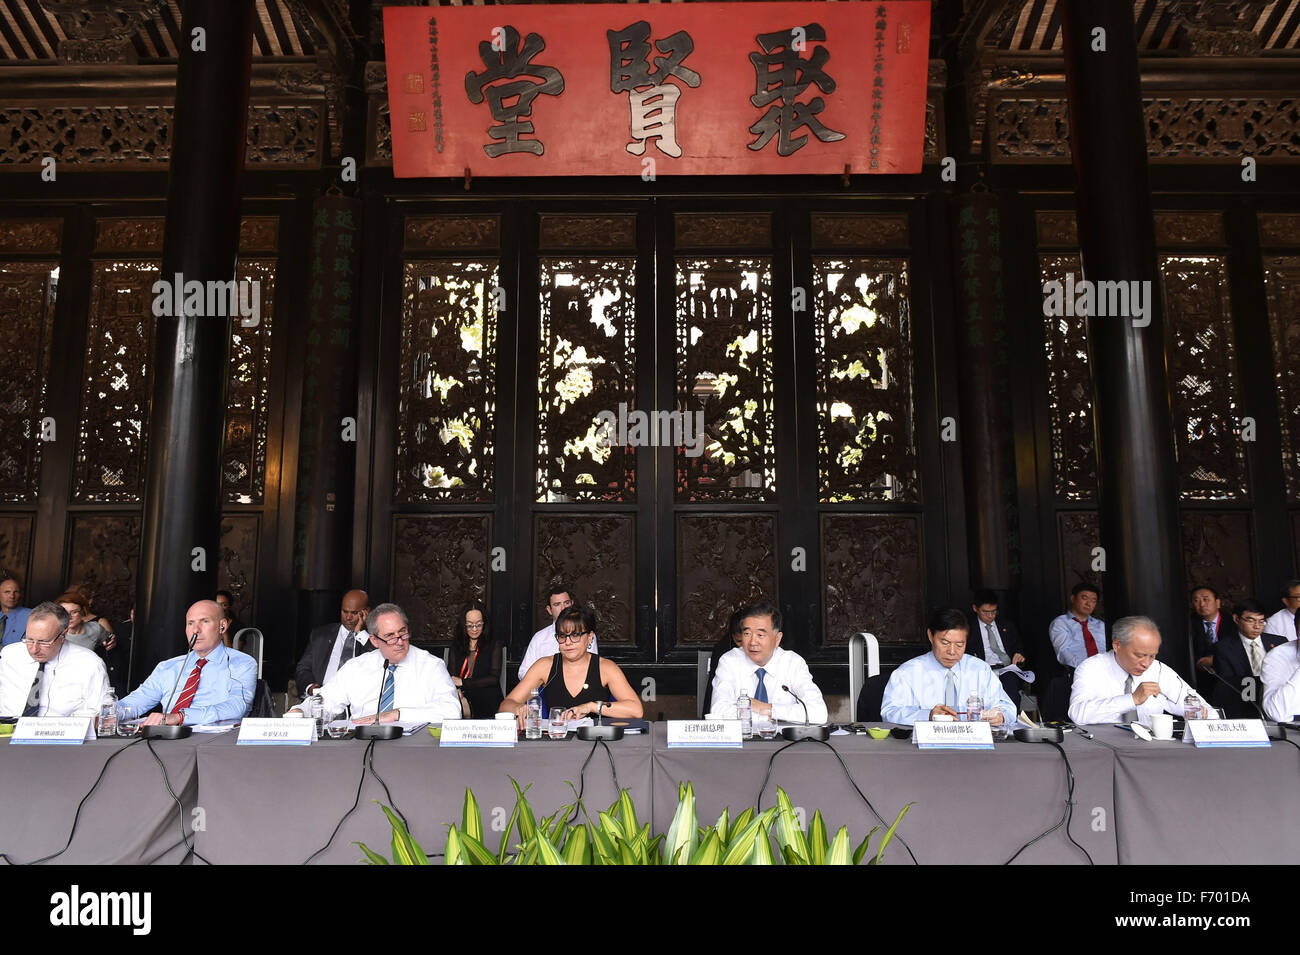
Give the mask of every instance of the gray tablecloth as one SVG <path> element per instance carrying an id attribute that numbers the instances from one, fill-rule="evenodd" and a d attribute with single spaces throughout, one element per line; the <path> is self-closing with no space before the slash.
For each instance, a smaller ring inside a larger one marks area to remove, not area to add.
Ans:
<path id="1" fill-rule="evenodd" d="M 12 860 L 27 863 L 60 850 L 68 839 L 78 805 L 114 753 L 122 753 L 109 764 L 97 789 L 84 804 L 71 846 L 51 863 L 100 864 L 180 863 L 186 854 L 181 832 L 182 820 L 189 839 L 197 790 L 196 751 L 202 737 L 172 741 L 134 742 L 126 753 L 127 740 L 104 739 L 77 745 L 14 745 L 7 741 L 0 744 L 0 850 Z M 149 744 L 162 761 L 172 788 L 183 804 L 183 814 L 168 793 L 161 768 L 148 751 Z"/>
<path id="2" fill-rule="evenodd" d="M 1182 742 L 1147 742 L 1111 725 L 1092 727 L 1097 743 L 1112 750 L 1116 759 L 1115 792 L 1119 862 L 1127 864 L 1294 864 L 1300 860 L 1300 831 L 1288 823 L 1300 813 L 1300 751 L 1286 742 L 1274 741 L 1270 748 L 1198 748 Z"/>
<path id="3" fill-rule="evenodd" d="M 197 851 L 212 863 L 301 863 L 327 842 L 334 827 L 353 803 L 362 774 L 366 743 L 358 741 L 321 741 L 308 746 L 237 746 L 233 733 L 199 747 L 199 777 L 207 828 L 197 834 Z M 511 775 L 522 787 L 532 783 L 527 796 L 538 818 L 574 801 L 582 765 L 596 744 L 576 740 L 519 742 L 514 749 L 444 749 L 423 729 L 399 740 L 377 742 L 374 751 L 374 768 L 387 783 L 393 800 L 405 815 L 417 842 L 430 854 L 444 851 L 448 823 L 460 823 L 466 786 L 472 788 L 481 808 L 487 846 L 495 852 L 515 804 Z M 358 808 L 342 827 L 329 850 L 317 856 L 314 862 L 353 863 L 363 859 L 355 841 L 391 858 L 391 828 L 375 800 L 387 801 L 379 782 L 367 774 Z M 651 820 L 650 742 L 647 736 L 630 736 L 608 746 L 622 787 L 631 789 L 641 823 Z M 617 798 L 608 756 L 598 746 L 586 769 L 583 802 L 593 817 Z"/>
<path id="4" fill-rule="evenodd" d="M 998 742 L 992 752 L 919 751 L 910 741 L 841 735 L 829 741 L 858 786 L 889 824 L 907 802 L 915 803 L 898 829 L 920 863 L 966 864 L 1006 862 L 1022 845 L 1060 821 L 1067 790 L 1065 763 L 1053 746 Z M 830 835 L 846 824 L 854 847 L 878 821 L 849 783 L 833 752 L 819 743 L 747 742 L 741 750 L 668 749 L 664 724 L 654 729 L 655 832 L 667 831 L 675 808 L 678 783 L 692 781 L 702 824 L 712 824 L 725 806 L 735 813 L 756 803 L 772 753 L 787 745 L 776 758 L 760 806 L 776 805 L 776 787 L 781 786 L 809 819 L 820 808 Z M 1107 750 L 1067 737 L 1065 748 L 1076 776 L 1075 807 L 1070 832 L 1098 864 L 1115 862 L 1112 760 Z M 1083 855 L 1059 829 L 1019 855 L 1017 863 L 1086 863 Z M 910 864 L 907 852 L 897 840 L 885 852 L 886 863 Z M 1103 811 L 1107 829 L 1097 831 L 1091 825 L 1096 807 Z"/>

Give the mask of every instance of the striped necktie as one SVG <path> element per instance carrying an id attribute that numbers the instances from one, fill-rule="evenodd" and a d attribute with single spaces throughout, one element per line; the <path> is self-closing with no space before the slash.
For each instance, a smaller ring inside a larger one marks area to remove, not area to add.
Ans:
<path id="1" fill-rule="evenodd" d="M 386 664 L 386 674 L 380 698 L 378 712 L 382 714 L 393 709 L 395 684 L 395 674 L 396 664 Z"/>
<path id="2" fill-rule="evenodd" d="M 174 714 L 190 707 L 196 695 L 201 675 L 201 671 L 208 661 L 206 657 L 197 660 L 196 665 L 189 675 L 183 688 L 180 696 L 170 712 Z"/>
<path id="3" fill-rule="evenodd" d="M 1262 662 L 1260 650 L 1260 638 L 1256 638 L 1250 641 L 1250 663 L 1253 675 L 1257 677 L 1261 675 Z"/>
<path id="4" fill-rule="evenodd" d="M 25 717 L 33 717 L 39 715 L 40 704 L 39 700 L 41 685 L 48 660 L 39 663 L 39 666 L 28 695 L 28 701 L 21 715 Z"/>

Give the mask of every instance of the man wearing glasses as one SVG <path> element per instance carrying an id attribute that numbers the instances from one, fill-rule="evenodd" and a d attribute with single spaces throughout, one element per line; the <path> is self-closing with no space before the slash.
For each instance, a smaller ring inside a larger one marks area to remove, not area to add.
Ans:
<path id="1" fill-rule="evenodd" d="M 345 664 L 318 690 L 327 712 L 336 713 L 350 707 L 352 722 L 360 724 L 397 721 L 428 722 L 461 719 L 462 709 L 458 694 L 445 665 L 440 658 L 410 644 L 409 619 L 398 605 L 384 602 L 372 610 L 366 622 L 366 630 L 377 653 L 367 653 Z M 287 715 L 300 715 L 301 707 L 294 707 Z"/>
<path id="2" fill-rule="evenodd" d="M 342 599 L 338 624 L 328 623 L 313 629 L 307 647 L 297 665 L 295 679 L 299 692 L 304 696 L 309 696 L 332 678 L 342 666 L 358 656 L 373 649 L 365 624 L 369 608 L 368 596 L 364 590 L 350 590 Z"/>
<path id="3" fill-rule="evenodd" d="M 30 611 L 24 640 L 6 646 L 0 654 L 0 717 L 92 717 L 98 714 L 110 690 L 106 668 L 96 653 L 65 640 L 70 617 L 61 605 L 46 601 Z"/>

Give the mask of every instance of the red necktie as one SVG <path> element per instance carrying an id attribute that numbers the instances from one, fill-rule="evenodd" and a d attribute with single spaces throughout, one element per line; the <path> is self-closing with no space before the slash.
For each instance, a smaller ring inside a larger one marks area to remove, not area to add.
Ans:
<path id="1" fill-rule="evenodd" d="M 1095 640 L 1091 634 L 1086 620 L 1080 620 L 1077 618 L 1072 618 L 1081 625 L 1086 648 L 1087 652 L 1087 656 L 1091 657 L 1099 652 Z"/>
<path id="2" fill-rule="evenodd" d="M 190 706 L 195 697 L 200 679 L 202 667 L 207 663 L 207 658 L 202 658 L 196 661 L 195 667 L 191 672 L 171 713 L 177 713 Z"/>

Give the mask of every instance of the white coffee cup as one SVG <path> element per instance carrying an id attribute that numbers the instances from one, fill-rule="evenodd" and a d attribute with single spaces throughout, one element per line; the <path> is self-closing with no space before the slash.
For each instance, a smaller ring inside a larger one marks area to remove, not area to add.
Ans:
<path id="1" fill-rule="evenodd" d="M 516 715 L 508 712 L 499 712 L 495 714 L 495 719 L 499 720 L 508 721 L 516 720 Z"/>
<path id="2" fill-rule="evenodd" d="M 934 722 L 952 722 L 956 721 L 956 717 L 948 714 L 934 714 L 929 718 Z"/>
<path id="3" fill-rule="evenodd" d="M 1164 740 L 1168 741 L 1173 739 L 1173 722 L 1174 718 L 1171 714 L 1165 713 L 1159 713 L 1152 716 L 1152 729 L 1154 737 L 1159 740 Z"/>

